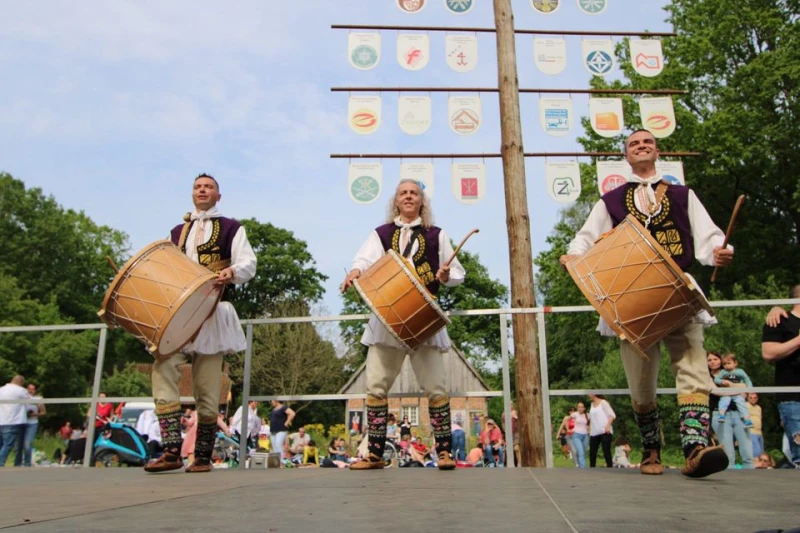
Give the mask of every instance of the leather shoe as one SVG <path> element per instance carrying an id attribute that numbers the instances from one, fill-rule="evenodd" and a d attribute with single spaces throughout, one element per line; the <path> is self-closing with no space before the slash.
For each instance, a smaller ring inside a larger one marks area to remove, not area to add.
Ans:
<path id="1" fill-rule="evenodd" d="M 722 446 L 712 446 L 708 447 L 702 446 L 697 446 L 692 451 L 686 460 L 684 468 L 680 472 L 690 478 L 701 478 L 725 470 L 729 464 L 728 458 Z"/>
<path id="2" fill-rule="evenodd" d="M 190 466 L 186 468 L 185 472 L 190 473 L 209 472 L 213 470 L 213 466 L 209 463 L 201 463 L 193 462 Z"/>
<path id="3" fill-rule="evenodd" d="M 149 462 L 144 467 L 145 472 L 155 473 L 176 470 L 183 468 L 184 464 L 180 457 L 174 454 L 168 453 L 164 453 L 158 458 Z"/>
<path id="4" fill-rule="evenodd" d="M 383 469 L 386 465 L 382 459 L 374 454 L 370 453 L 368 457 L 350 465 L 350 470 L 360 470 L 379 469 Z"/>
<path id="5" fill-rule="evenodd" d="M 443 451 L 438 454 L 438 458 L 437 465 L 439 470 L 452 470 L 456 468 L 456 463 L 452 458 L 450 452 Z"/>
<path id="6" fill-rule="evenodd" d="M 645 456 L 641 462 L 640 469 L 641 474 L 650 475 L 659 475 L 663 474 L 663 467 L 661 463 L 659 450 L 654 449 L 645 450 Z"/>

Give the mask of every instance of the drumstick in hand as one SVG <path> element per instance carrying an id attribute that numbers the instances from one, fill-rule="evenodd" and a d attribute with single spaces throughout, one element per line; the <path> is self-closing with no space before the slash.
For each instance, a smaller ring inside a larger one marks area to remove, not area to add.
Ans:
<path id="1" fill-rule="evenodd" d="M 740 208 L 746 196 L 740 195 L 737 200 L 728 225 L 724 240 L 721 247 L 726 248 L 730 237 L 731 237 L 734 225 Z M 716 265 L 711 277 L 711 283 L 715 283 L 718 270 L 719 267 Z"/>
<path id="2" fill-rule="evenodd" d="M 475 228 L 468 233 L 454 251 L 452 256 L 447 260 L 444 266 L 448 267 L 453 260 L 466 242 L 472 235 L 479 232 L 479 228 Z"/>

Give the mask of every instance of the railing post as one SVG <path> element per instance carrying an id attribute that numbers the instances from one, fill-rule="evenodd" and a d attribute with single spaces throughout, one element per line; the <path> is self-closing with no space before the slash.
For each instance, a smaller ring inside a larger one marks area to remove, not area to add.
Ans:
<path id="1" fill-rule="evenodd" d="M 539 344 L 541 387 L 543 406 L 543 417 L 544 425 L 543 429 L 545 437 L 546 467 L 553 468 L 553 445 L 551 422 L 551 416 L 550 395 L 547 356 L 547 351 L 545 325 L 545 314 L 542 312 L 537 314 Z"/>
<path id="2" fill-rule="evenodd" d="M 103 369 L 108 327 L 101 327 L 98 345 L 95 371 L 93 383 L 91 401 L 88 416 L 87 433 L 85 450 L 83 460 L 83 469 L 92 466 L 93 445 L 95 440 L 95 422 L 97 410 L 97 404 Z"/>
<path id="3" fill-rule="evenodd" d="M 500 326 L 500 332 L 502 363 L 503 395 L 505 419 L 504 421 L 506 448 L 507 465 L 512 468 L 516 466 L 514 451 L 514 443 L 512 427 L 513 423 L 511 419 L 510 376 L 508 349 L 508 339 L 507 318 L 507 314 L 499 314 Z"/>
<path id="4" fill-rule="evenodd" d="M 251 380 L 251 362 L 252 356 L 253 324 L 246 324 L 246 346 L 244 366 L 244 377 L 242 403 L 242 414 L 240 428 L 239 457 L 239 469 L 247 469 L 248 450 L 247 448 L 248 436 L 249 403 Z"/>

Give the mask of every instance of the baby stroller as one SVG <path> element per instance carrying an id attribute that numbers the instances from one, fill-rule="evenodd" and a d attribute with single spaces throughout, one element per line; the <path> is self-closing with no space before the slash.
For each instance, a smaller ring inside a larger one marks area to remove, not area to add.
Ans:
<path id="1" fill-rule="evenodd" d="M 150 449 L 145 439 L 140 433 L 130 426 L 115 422 L 108 422 L 100 429 L 94 445 L 92 465 L 96 467 L 110 467 L 131 466 L 140 467 L 147 463 L 151 457 Z"/>

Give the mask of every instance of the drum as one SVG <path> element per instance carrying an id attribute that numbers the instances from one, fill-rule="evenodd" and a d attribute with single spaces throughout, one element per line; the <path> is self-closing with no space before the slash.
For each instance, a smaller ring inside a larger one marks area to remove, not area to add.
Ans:
<path id="1" fill-rule="evenodd" d="M 413 351 L 451 322 L 418 278 L 414 269 L 393 250 L 389 250 L 384 256 L 363 273 L 354 282 L 355 288 L 373 312 L 397 341 L 408 351 Z"/>
<path id="2" fill-rule="evenodd" d="M 645 351 L 676 329 L 689 322 L 699 311 L 706 310 L 713 316 L 714 312 L 695 284 L 680 268 L 635 217 L 629 215 L 619 225 L 599 239 L 589 251 L 567 263 L 567 269 L 579 288 L 611 328 L 621 339 L 629 341 L 642 357 L 646 359 Z"/>
<path id="3" fill-rule="evenodd" d="M 215 286 L 216 274 L 190 259 L 167 239 L 150 244 L 129 260 L 119 271 L 106 292 L 98 315 L 111 328 L 119 326 L 139 339 L 156 359 L 163 360 L 174 354 L 193 339 L 205 321 L 214 311 L 222 293 L 222 287 Z"/>

